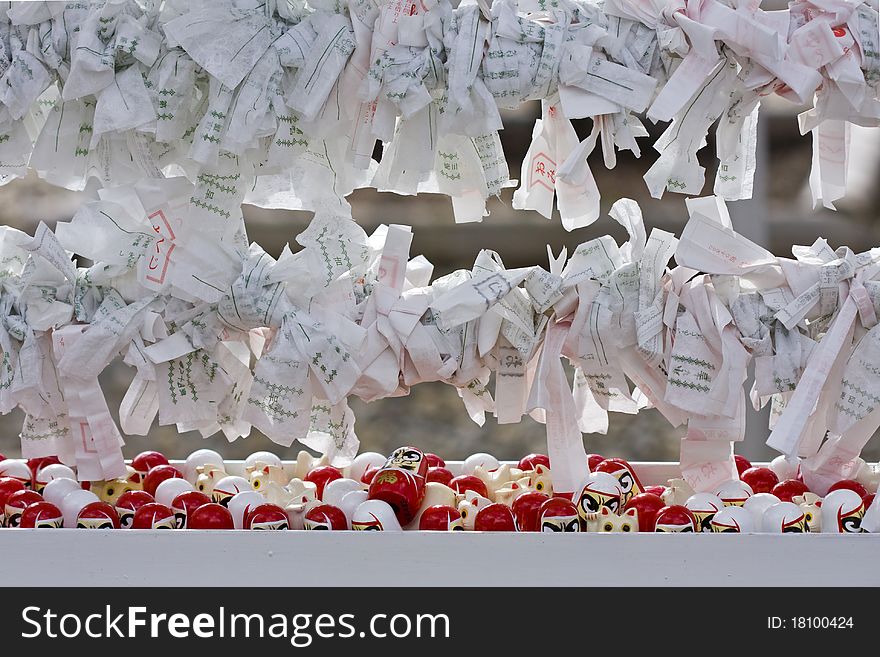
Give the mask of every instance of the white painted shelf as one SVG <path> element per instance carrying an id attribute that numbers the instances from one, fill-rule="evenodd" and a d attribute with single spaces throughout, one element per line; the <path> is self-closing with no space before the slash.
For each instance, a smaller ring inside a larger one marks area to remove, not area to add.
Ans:
<path id="1" fill-rule="evenodd" d="M 453 533 L 180 531 L 146 530 L 97 531 L 4 529 L 0 531 L 0 557 L 5 565 L 3 583 L 7 586 L 122 586 L 137 587 L 170 585 L 269 586 L 476 586 L 575 585 L 579 586 L 664 585 L 691 586 L 880 585 L 880 571 L 875 566 L 880 550 L 880 534 L 843 535 L 821 534 L 569 534 L 457 532 Z M 679 474 L 675 463 L 639 463 L 634 465 L 644 485 L 659 484 Z M 226 463 L 229 472 L 239 469 L 241 464 Z M 394 573 L 406 573 L 406 578 L 395 579 Z M 460 464 L 449 463 L 454 472 Z"/>

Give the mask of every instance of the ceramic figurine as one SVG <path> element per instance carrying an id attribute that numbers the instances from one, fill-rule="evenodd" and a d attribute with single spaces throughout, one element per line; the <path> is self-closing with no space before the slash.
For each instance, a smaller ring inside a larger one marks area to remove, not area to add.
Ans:
<path id="1" fill-rule="evenodd" d="M 709 493 L 696 493 L 686 500 L 685 506 L 693 513 L 697 523 L 697 530 L 703 532 L 712 532 L 710 524 L 712 518 L 724 505 L 720 498 L 716 495 Z"/>
<path id="2" fill-rule="evenodd" d="M 205 465 L 196 467 L 197 475 L 195 486 L 196 490 L 205 494 L 211 496 L 216 482 L 228 475 L 221 465 L 207 464 Z"/>
<path id="3" fill-rule="evenodd" d="M 579 515 L 577 507 L 568 499 L 556 497 L 547 499 L 539 509 L 539 526 L 541 532 L 579 532 L 581 528 Z"/>
<path id="4" fill-rule="evenodd" d="M 25 529 L 61 528 L 63 523 L 63 517 L 61 512 L 56 505 L 45 501 L 34 503 L 25 508 L 21 515 L 20 524 L 20 528 Z"/>
<path id="5" fill-rule="evenodd" d="M 180 468 L 182 474 L 185 479 L 196 486 L 200 472 L 198 468 L 203 468 L 203 472 L 207 465 L 220 470 L 224 470 L 224 461 L 221 455 L 214 450 L 206 449 L 200 449 L 191 453 Z"/>
<path id="6" fill-rule="evenodd" d="M 454 477 L 453 473 L 445 467 L 429 467 L 426 477 L 426 482 L 432 482 L 441 483 L 448 486 Z"/>
<path id="7" fill-rule="evenodd" d="M 381 468 L 387 459 L 387 457 L 376 452 L 364 452 L 357 455 L 345 471 L 345 476 L 354 480 L 361 481 L 364 474 L 369 468 Z"/>
<path id="8" fill-rule="evenodd" d="M 618 478 L 611 474 L 597 471 L 589 474 L 581 483 L 578 490 L 572 498 L 578 510 L 583 523 L 587 523 L 602 507 L 606 507 L 613 513 L 617 513 L 622 507 L 621 499 L 622 493 Z"/>
<path id="9" fill-rule="evenodd" d="M 529 488 L 534 491 L 543 493 L 553 497 L 553 489 L 550 469 L 541 464 L 537 464 L 534 470 L 528 474 L 529 478 Z"/>
<path id="10" fill-rule="evenodd" d="M 155 451 L 144 451 L 135 456 L 131 462 L 131 466 L 140 476 L 142 480 L 150 470 L 155 467 L 161 465 L 168 465 L 169 461 L 162 453 Z"/>
<path id="11" fill-rule="evenodd" d="M 624 512 L 635 511 L 639 532 L 653 532 L 657 513 L 666 505 L 661 497 L 653 493 L 645 492 L 631 498 L 624 507 Z"/>
<path id="12" fill-rule="evenodd" d="M 330 464 L 329 459 L 326 455 L 319 457 L 312 456 L 309 452 L 302 450 L 297 454 L 296 461 L 287 468 L 292 478 L 305 479 L 306 475 L 314 468 Z"/>
<path id="13" fill-rule="evenodd" d="M 533 453 L 523 457 L 518 463 L 516 467 L 524 472 L 533 471 L 539 463 L 549 469 L 550 467 L 550 461 L 548 455 Z"/>
<path id="14" fill-rule="evenodd" d="M 273 504 L 262 504 L 251 510 L 246 516 L 244 529 L 253 530 L 289 530 L 289 521 L 285 512 L 281 507 Z"/>
<path id="15" fill-rule="evenodd" d="M 143 490 L 149 493 L 155 497 L 156 490 L 159 484 L 170 478 L 182 478 L 180 472 L 173 466 L 166 464 L 152 467 L 143 478 Z"/>
<path id="16" fill-rule="evenodd" d="M 470 531 L 474 530 L 474 525 L 477 512 L 482 508 L 492 503 L 488 498 L 484 497 L 473 491 L 467 491 L 465 494 L 465 499 L 459 502 L 458 507 L 462 520 L 463 526 L 466 530 Z"/>
<path id="17" fill-rule="evenodd" d="M 863 498 L 868 494 L 868 492 L 864 485 L 857 481 L 852 479 L 844 479 L 836 482 L 828 488 L 828 493 L 838 490 L 844 489 L 848 489 L 853 491 Z"/>
<path id="18" fill-rule="evenodd" d="M 324 503 L 339 507 L 344 496 L 350 492 L 359 490 L 362 491 L 366 488 L 362 483 L 353 479 L 341 478 L 329 482 L 324 488 L 322 500 Z"/>
<path id="19" fill-rule="evenodd" d="M 822 524 L 820 506 L 822 499 L 817 495 L 811 492 L 807 492 L 802 495 L 793 496 L 791 501 L 799 506 L 804 513 L 806 520 L 811 532 L 822 532 Z"/>
<path id="20" fill-rule="evenodd" d="M 467 457 L 462 463 L 461 470 L 461 474 L 466 475 L 473 475 L 477 466 L 481 466 L 486 470 L 491 471 L 497 469 L 501 464 L 499 460 L 491 454 L 483 453 L 476 453 Z"/>
<path id="21" fill-rule="evenodd" d="M 351 529 L 362 531 L 403 531 L 394 510 L 388 503 L 378 499 L 368 499 L 358 506 L 352 517 Z"/>
<path id="22" fill-rule="evenodd" d="M 305 515 L 304 520 L 304 529 L 309 530 L 324 530 L 343 531 L 348 529 L 348 522 L 342 510 L 335 506 L 323 503 L 310 508 Z"/>
<path id="23" fill-rule="evenodd" d="M 9 477 L 19 480 L 25 488 L 31 489 L 33 486 L 33 476 L 31 471 L 26 462 L 20 459 L 7 459 L 0 462 L 0 477 Z"/>
<path id="24" fill-rule="evenodd" d="M 711 530 L 716 533 L 749 533 L 754 532 L 759 525 L 757 525 L 753 516 L 749 511 L 742 507 L 736 506 L 726 506 L 715 514 L 713 518 L 710 522 Z"/>
<path id="25" fill-rule="evenodd" d="M 74 480 L 63 478 L 55 479 L 47 483 L 42 492 L 44 499 L 59 508 L 61 508 L 62 501 L 67 494 L 75 490 L 82 490 L 80 483 Z M 3 484 L 0 483 L 0 515 L 2 515 L 2 509 L 5 504 L 5 499 L 3 496 Z M 0 482 L 4 481 L 1 477 Z"/>
<path id="26" fill-rule="evenodd" d="M 861 522 L 866 510 L 863 498 L 856 492 L 849 489 L 842 488 L 830 492 L 823 498 L 820 510 L 821 514 L 821 530 L 825 533 L 861 533 Z"/>
<path id="27" fill-rule="evenodd" d="M 368 499 L 368 493 L 362 489 L 357 491 L 352 491 L 343 496 L 338 506 L 342 510 L 346 517 L 349 527 L 351 524 L 354 513 L 359 506 Z"/>
<path id="28" fill-rule="evenodd" d="M 120 529 L 120 520 L 116 510 L 107 502 L 99 501 L 87 504 L 78 512 L 76 527 L 82 529 Z"/>
<path id="29" fill-rule="evenodd" d="M 769 467 L 776 475 L 780 482 L 791 479 L 792 480 L 797 478 L 799 467 L 798 463 L 789 461 L 785 455 L 779 455 L 770 462 Z"/>
<path id="30" fill-rule="evenodd" d="M 126 466 L 127 475 L 111 480 L 100 482 L 92 482 L 90 490 L 99 496 L 101 500 L 113 505 L 123 493 L 133 490 L 141 490 L 143 485 L 140 474 L 135 471 L 132 466 Z"/>
<path id="31" fill-rule="evenodd" d="M 662 508 L 657 514 L 655 521 L 655 525 L 654 532 L 661 532 L 672 533 L 681 532 L 696 532 L 698 527 L 696 519 L 693 514 L 686 506 L 680 505 L 675 505 Z"/>
<path id="32" fill-rule="evenodd" d="M 401 526 L 408 524 L 413 520 L 420 507 L 425 491 L 428 464 L 423 451 L 406 445 L 393 451 L 383 467 L 373 478 L 369 486 L 368 493 L 370 499 L 384 501 L 393 509 Z"/>
<path id="33" fill-rule="evenodd" d="M 76 476 L 73 470 L 67 466 L 62 464 L 50 464 L 40 468 L 37 473 L 34 479 L 34 490 L 39 493 L 42 493 L 47 483 L 55 479 L 64 478 L 75 480 Z"/>
<path id="34" fill-rule="evenodd" d="M 141 490 L 124 492 L 116 501 L 115 508 L 120 521 L 120 527 L 124 529 L 131 528 L 133 520 L 134 514 L 141 506 L 155 501 L 152 495 Z"/>
<path id="35" fill-rule="evenodd" d="M 307 482 L 294 477 L 286 486 L 282 487 L 272 481 L 261 491 L 268 503 L 273 503 L 285 509 L 289 519 L 291 529 L 299 530 L 303 528 L 303 518 L 308 508 L 319 503 L 317 499 L 317 489 L 315 483 Z"/>
<path id="36" fill-rule="evenodd" d="M 696 492 L 684 479 L 678 478 L 668 479 L 666 488 L 664 492 L 661 496 L 664 501 L 667 505 L 684 505 L 688 499 Z"/>
<path id="37" fill-rule="evenodd" d="M 6 503 L 9 496 L 18 491 L 26 490 L 23 482 L 18 479 L 10 477 L 0 477 L 0 526 L 6 523 L 3 516 Z M 78 484 L 73 487 L 79 489 Z"/>
<path id="38" fill-rule="evenodd" d="M 615 514 L 606 507 L 601 507 L 599 512 L 592 517 L 587 523 L 587 527 L 586 531 L 597 533 L 606 533 L 619 532 L 623 533 L 638 532 L 639 528 L 638 512 L 636 508 L 630 508 L 626 510 L 620 515 Z"/>
<path id="39" fill-rule="evenodd" d="M 793 497 L 801 495 L 809 491 L 808 487 L 801 481 L 794 479 L 787 479 L 781 481 L 773 487 L 771 493 L 777 497 L 781 501 L 793 501 Z"/>
<path id="40" fill-rule="evenodd" d="M 235 495 L 243 491 L 252 491 L 250 484 L 247 480 L 242 477 L 233 475 L 228 475 L 215 483 L 213 490 L 210 496 L 213 502 L 218 503 L 225 507 L 228 506 L 229 500 Z"/>
<path id="41" fill-rule="evenodd" d="M 460 531 L 464 530 L 461 515 L 458 510 L 449 505 L 434 505 L 426 508 L 420 514 L 418 529 L 421 531 Z"/>
<path id="42" fill-rule="evenodd" d="M 247 478 L 250 483 L 253 490 L 260 492 L 267 483 L 271 481 L 283 486 L 289 481 L 283 466 L 259 463 L 257 465 L 249 469 Z"/>
<path id="43" fill-rule="evenodd" d="M 779 482 L 778 478 L 774 471 L 766 467 L 752 467 L 745 470 L 740 476 L 741 480 L 749 485 L 754 494 L 761 493 L 770 493 Z"/>
<path id="44" fill-rule="evenodd" d="M 491 472 L 482 466 L 477 466 L 474 470 L 474 476 L 482 480 L 485 485 L 487 493 L 484 495 L 492 500 L 496 500 L 496 492 L 511 481 L 515 481 L 523 476 L 523 471 L 517 468 L 513 468 L 508 464 L 503 464 Z"/>
<path id="45" fill-rule="evenodd" d="M 330 465 L 323 465 L 312 469 L 304 478 L 304 480 L 315 484 L 317 497 L 318 500 L 323 500 L 323 492 L 326 485 L 332 481 L 343 478 L 340 470 Z"/>
<path id="46" fill-rule="evenodd" d="M 251 490 L 245 490 L 234 495 L 230 498 L 225 506 L 228 508 L 233 519 L 233 525 L 235 529 L 243 529 L 246 515 L 253 509 L 261 505 L 266 503 L 265 498 L 258 492 Z"/>
<path id="47" fill-rule="evenodd" d="M 29 489 L 23 489 L 14 492 L 7 496 L 4 508 L 4 526 L 12 528 L 18 527 L 20 523 L 20 518 L 24 509 L 31 504 L 43 501 L 43 497 L 38 493 Z"/>
<path id="48" fill-rule="evenodd" d="M 187 516 L 187 529 L 208 529 L 215 530 L 217 529 L 230 530 L 234 528 L 233 519 L 228 509 L 220 504 L 211 502 L 198 507 Z"/>
<path id="49" fill-rule="evenodd" d="M 751 496 L 753 492 L 751 488 L 747 483 L 740 480 L 729 480 L 723 483 L 715 490 L 715 494 L 719 497 L 726 506 L 736 505 L 737 506 L 742 506 L 747 498 Z"/>
<path id="50" fill-rule="evenodd" d="M 491 503 L 478 508 L 474 521 L 474 531 L 516 531 L 516 528 L 513 515 L 510 508 L 500 503 Z"/>
<path id="51" fill-rule="evenodd" d="M 761 527 L 763 532 L 770 533 L 804 533 L 810 531 L 803 510 L 797 505 L 791 502 L 778 502 L 780 503 L 768 507 L 763 514 Z"/>
<path id="52" fill-rule="evenodd" d="M 634 469 L 626 460 L 619 458 L 607 458 L 596 466 L 595 472 L 604 472 L 612 475 L 616 477 L 619 483 L 621 490 L 621 506 L 631 499 L 635 495 L 642 493 L 644 489 Z"/>
<path id="53" fill-rule="evenodd" d="M 177 522 L 173 511 L 164 505 L 153 502 L 144 505 L 137 509 L 133 516 L 131 529 L 176 529 Z"/>
<path id="54" fill-rule="evenodd" d="M 461 475 L 452 479 L 448 486 L 455 491 L 458 496 L 458 502 L 464 499 L 467 491 L 472 491 L 478 494 L 482 497 L 490 498 L 488 489 L 484 481 L 475 475 Z"/>
<path id="55" fill-rule="evenodd" d="M 421 516 L 428 507 L 441 506 L 448 506 L 456 510 L 458 501 L 458 497 L 454 490 L 449 487 L 442 484 L 431 482 L 427 482 L 425 489 L 425 494 L 420 507 L 414 518 L 404 529 L 414 529 L 419 527 Z M 456 514 L 460 516 L 457 511 Z"/>
<path id="56" fill-rule="evenodd" d="M 268 451 L 258 451 L 252 453 L 244 460 L 243 464 L 245 473 L 268 465 L 271 466 L 282 467 L 282 460 L 275 454 Z"/>
<path id="57" fill-rule="evenodd" d="M 746 499 L 742 507 L 752 514 L 755 527 L 761 527 L 764 513 L 766 509 L 782 501 L 778 497 L 771 493 L 757 493 Z"/>
<path id="58" fill-rule="evenodd" d="M 517 530 L 523 532 L 536 532 L 540 530 L 540 510 L 545 501 L 551 498 L 545 494 L 535 491 L 527 490 L 515 498 L 512 504 L 509 505 L 513 512 Z"/>
<path id="59" fill-rule="evenodd" d="M 184 492 L 175 497 L 170 506 L 171 509 L 175 516 L 176 526 L 177 529 L 183 529 L 188 527 L 188 518 L 193 511 L 201 506 L 210 503 L 210 499 L 206 494 L 193 490 Z"/>
<path id="60" fill-rule="evenodd" d="M 525 476 L 517 481 L 510 481 L 501 488 L 495 491 L 495 501 L 512 507 L 516 499 L 522 495 L 531 492 L 529 488 L 529 477 Z"/>
<path id="61" fill-rule="evenodd" d="M 78 487 L 78 488 L 67 493 L 62 500 L 59 508 L 61 509 L 63 517 L 63 528 L 75 528 L 79 511 L 89 503 L 100 501 L 97 495 L 89 491 L 84 490 Z"/>
<path id="62" fill-rule="evenodd" d="M 155 501 L 170 508 L 174 499 L 181 493 L 194 490 L 193 484 L 182 478 L 169 478 L 159 484 L 156 490 L 154 497 Z"/>

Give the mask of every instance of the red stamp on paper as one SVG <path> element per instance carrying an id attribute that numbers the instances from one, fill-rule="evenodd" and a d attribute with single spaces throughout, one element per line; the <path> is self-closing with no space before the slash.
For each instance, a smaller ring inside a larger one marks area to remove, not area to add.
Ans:
<path id="1" fill-rule="evenodd" d="M 145 278 L 150 281 L 159 285 L 164 283 L 170 260 L 171 255 L 175 247 L 175 234 L 163 210 L 158 210 L 148 216 L 154 230 L 159 237 L 147 262 Z"/>
<path id="2" fill-rule="evenodd" d="M 556 170 L 556 162 L 543 152 L 540 152 L 532 157 L 529 184 L 530 189 L 536 185 L 541 185 L 553 192 L 555 188 Z"/>

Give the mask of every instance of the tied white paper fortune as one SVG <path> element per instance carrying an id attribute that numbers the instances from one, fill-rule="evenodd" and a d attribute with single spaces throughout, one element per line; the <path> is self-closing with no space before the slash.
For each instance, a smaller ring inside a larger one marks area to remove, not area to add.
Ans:
<path id="1" fill-rule="evenodd" d="M 689 200 L 690 218 L 680 240 L 656 228 L 647 235 L 638 204 L 624 198 L 610 212 L 630 237 L 622 246 L 606 235 L 550 258 L 549 269 L 536 266 L 507 270 L 497 252 L 481 250 L 471 271 L 459 270 L 431 282 L 432 266 L 422 256 L 410 257 L 411 228 L 383 225 L 369 236 L 353 221 L 347 203 L 325 204 L 297 240 L 297 251 L 286 247 L 277 259 L 245 240 L 239 224 L 232 236 L 189 202 L 200 189 L 182 177 L 105 190 L 53 232 L 41 224 L 33 238 L 7 227 L 0 234 L 3 275 L 0 333 L 4 362 L 0 400 L 4 413 L 20 406 L 26 413 L 21 442 L 26 456 L 58 455 L 93 480 L 121 471 L 121 435 L 108 410 L 97 377 L 118 356 L 136 372 L 118 414 L 125 434 L 147 435 L 154 421 L 207 436 L 222 431 L 229 441 L 249 435 L 253 426 L 283 446 L 299 441 L 324 453 L 330 463 L 346 464 L 358 449 L 349 395 L 368 401 L 407 394 L 412 385 L 437 380 L 456 387 L 472 420 L 482 425 L 488 412 L 502 422 L 519 422 L 526 414 L 545 424 L 555 490 L 572 490 L 587 473 L 583 433 L 607 433 L 610 411 L 632 413 L 653 406 L 674 426 L 688 425 L 681 446 L 682 475 L 695 490 L 710 490 L 733 475 L 732 444 L 744 437 L 746 371 L 753 358 L 756 378 L 750 397 L 755 407 L 773 403 L 771 445 L 797 460 L 810 486 L 819 491 L 857 466 L 859 452 L 880 423 L 877 380 L 880 250 L 855 254 L 844 247 L 833 251 L 824 240 L 793 249 L 793 258 L 779 258 L 733 232 L 723 200 L 713 197 Z M 92 259 L 90 268 L 76 268 L 72 253 Z M 193 268 L 190 259 L 211 264 L 205 273 Z M 563 360 L 574 367 L 573 384 Z"/>
<path id="2" fill-rule="evenodd" d="M 850 125 L 875 126 L 880 122 L 880 42 L 876 4 L 854 0 L 793 1 L 787 9 L 764 12 L 757 1 L 681 0 L 535 3 L 531 0 L 464 1 L 352 0 L 342 3 L 255 3 L 238 0 L 200 0 L 151 3 L 121 0 L 110 3 L 13 3 L 0 19 L 0 184 L 22 176 L 30 169 L 52 184 L 83 190 L 92 178 L 106 187 L 186 175 L 198 188 L 186 201 L 211 230 L 232 239 L 239 229 L 241 201 L 271 208 L 312 209 L 364 186 L 405 194 L 433 192 L 451 196 L 456 222 L 479 221 L 488 214 L 486 200 L 512 185 L 499 138 L 501 111 L 534 99 L 543 102 L 513 204 L 550 216 L 555 198 L 566 230 L 590 224 L 599 216 L 599 193 L 586 159 L 599 144 L 607 167 L 616 165 L 616 148 L 641 153 L 637 138 L 648 135 L 638 115 L 670 124 L 653 146 L 661 155 L 644 176 L 651 194 L 701 192 L 705 172 L 696 159 L 714 122 L 719 163 L 714 194 L 729 200 L 751 197 L 760 99 L 771 94 L 814 107 L 799 115 L 800 131 L 811 133 L 814 147 L 810 183 L 814 201 L 832 209 L 846 188 Z M 587 117 L 593 122 L 589 136 L 580 143 L 570 121 Z M 207 284 L 189 280 L 188 293 L 202 297 L 211 286 L 228 282 L 211 278 Z M 380 164 L 371 158 L 378 139 L 384 147 Z M 200 250 L 205 267 L 213 265 L 205 243 Z"/>

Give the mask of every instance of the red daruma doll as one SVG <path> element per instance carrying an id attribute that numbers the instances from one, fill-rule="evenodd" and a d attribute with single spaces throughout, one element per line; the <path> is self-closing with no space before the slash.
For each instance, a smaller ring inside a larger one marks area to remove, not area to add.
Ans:
<path id="1" fill-rule="evenodd" d="M 406 446 L 397 449 L 390 455 L 385 464 L 374 476 L 369 486 L 368 498 L 386 502 L 393 510 L 400 524 L 404 526 L 412 521 L 419 509 L 425 494 L 428 460 L 422 451 L 414 447 Z"/>

